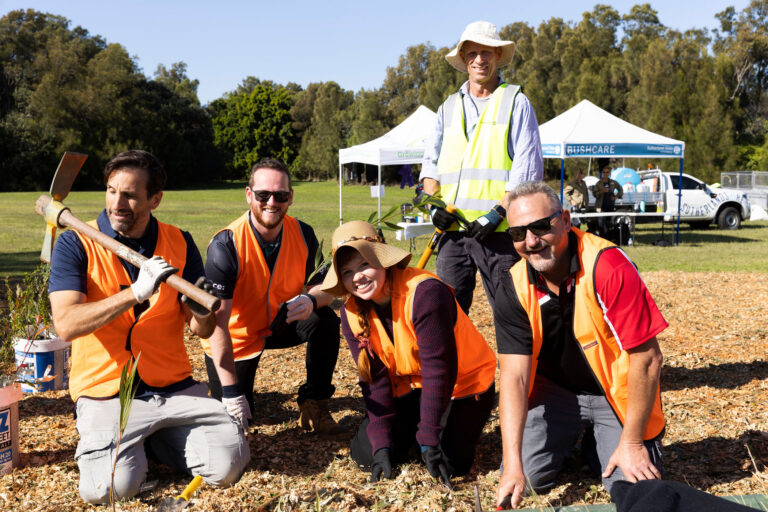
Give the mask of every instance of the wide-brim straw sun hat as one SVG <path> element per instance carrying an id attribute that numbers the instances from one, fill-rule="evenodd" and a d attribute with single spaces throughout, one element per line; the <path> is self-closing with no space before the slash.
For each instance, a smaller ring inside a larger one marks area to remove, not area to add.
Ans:
<path id="1" fill-rule="evenodd" d="M 456 47 L 445 56 L 446 60 L 456 69 L 467 74 L 467 66 L 460 54 L 461 49 L 464 43 L 468 41 L 472 41 L 485 46 L 502 48 L 502 54 L 497 64 L 498 68 L 504 67 L 512 61 L 515 51 L 515 43 L 511 41 L 507 41 L 501 40 L 499 33 L 495 25 L 489 22 L 483 21 L 479 21 L 468 24 L 461 36 L 460 40 Z"/>
<path id="2" fill-rule="evenodd" d="M 356 250 L 366 262 L 375 268 L 389 268 L 395 266 L 405 268 L 413 255 L 409 252 L 384 243 L 374 227 L 366 221 L 350 221 L 338 227 L 334 232 L 332 238 L 332 263 L 321 286 L 322 291 L 338 296 L 346 295 L 348 292 L 339 278 L 338 257 L 342 248 L 348 247 Z"/>

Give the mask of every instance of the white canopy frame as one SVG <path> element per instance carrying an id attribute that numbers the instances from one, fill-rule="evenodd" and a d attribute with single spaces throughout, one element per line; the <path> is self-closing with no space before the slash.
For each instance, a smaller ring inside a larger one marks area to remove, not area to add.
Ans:
<path id="1" fill-rule="evenodd" d="M 377 186 L 378 190 L 378 215 L 381 219 L 381 167 L 387 165 L 421 164 L 427 139 L 434 127 L 436 114 L 427 107 L 419 106 L 416 111 L 394 128 L 380 137 L 362 144 L 339 150 L 339 224 L 343 224 L 342 201 L 343 174 L 343 165 L 349 163 L 363 163 L 377 166 L 378 170 Z"/>
<path id="2" fill-rule="evenodd" d="M 619 118 L 600 108 L 587 100 L 582 100 L 578 104 L 554 118 L 539 127 L 543 158 L 559 158 L 561 162 L 561 201 L 563 197 L 565 158 L 678 158 L 680 178 L 682 181 L 685 142 L 663 136 L 636 126 Z M 683 191 L 678 191 L 678 204 L 677 227 L 675 243 L 679 244 L 681 196 Z"/>

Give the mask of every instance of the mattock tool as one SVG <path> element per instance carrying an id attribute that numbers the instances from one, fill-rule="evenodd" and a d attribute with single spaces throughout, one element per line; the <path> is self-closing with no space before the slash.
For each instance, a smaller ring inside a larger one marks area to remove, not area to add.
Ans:
<path id="1" fill-rule="evenodd" d="M 165 498 L 159 505 L 158 512 L 173 512 L 181 510 L 185 508 L 189 502 L 190 499 L 202 482 L 202 477 L 197 474 L 181 494 L 174 498 Z"/>
<path id="2" fill-rule="evenodd" d="M 80 154 L 67 152 L 64 156 L 55 175 L 51 188 L 51 195 L 43 194 L 37 199 L 35 207 L 36 212 L 45 218 L 48 227 L 41 254 L 42 261 L 50 262 L 53 245 L 53 236 L 56 228 L 70 228 L 99 244 L 122 259 L 140 268 L 146 257 L 131 249 L 79 219 L 60 201 L 68 195 L 75 178 L 87 156 Z M 167 277 L 165 283 L 203 306 L 211 312 L 217 311 L 221 303 L 220 299 L 206 292 L 176 274 Z"/>
<path id="3" fill-rule="evenodd" d="M 424 269 L 426 265 L 437 246 L 444 232 L 444 231 L 436 227 L 428 242 L 415 268 Z M 456 212 L 456 207 L 452 204 L 448 204 L 445 208 L 450 214 Z"/>
<path id="4" fill-rule="evenodd" d="M 56 203 L 63 207 L 61 203 L 66 197 L 71 189 L 73 182 L 87 158 L 87 155 L 73 152 L 65 152 L 58 166 L 50 188 L 50 195 L 52 199 L 51 203 Z M 50 261 L 57 225 L 55 221 L 50 220 L 46 216 L 46 232 L 40 257 L 43 262 L 50 263 Z"/>

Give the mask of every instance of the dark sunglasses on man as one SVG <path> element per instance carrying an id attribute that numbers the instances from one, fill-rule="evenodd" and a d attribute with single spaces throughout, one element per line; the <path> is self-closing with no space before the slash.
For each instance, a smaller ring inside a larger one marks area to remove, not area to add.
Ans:
<path id="1" fill-rule="evenodd" d="M 287 202 L 290 198 L 290 191 L 278 191 L 256 190 L 250 189 L 253 196 L 259 201 L 263 203 L 268 202 L 270 197 L 274 197 L 274 200 L 279 203 L 283 203 Z"/>
<path id="2" fill-rule="evenodd" d="M 525 240 L 526 236 L 526 231 L 529 231 L 536 236 L 540 237 L 550 232 L 552 225 L 552 221 L 556 219 L 562 212 L 562 210 L 558 210 L 549 216 L 532 222 L 524 226 L 514 226 L 507 228 L 506 232 L 508 233 L 514 242 L 521 242 Z"/>

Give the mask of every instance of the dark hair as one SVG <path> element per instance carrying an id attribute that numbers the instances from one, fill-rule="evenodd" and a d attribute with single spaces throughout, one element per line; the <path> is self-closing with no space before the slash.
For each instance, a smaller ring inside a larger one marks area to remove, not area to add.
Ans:
<path id="1" fill-rule="evenodd" d="M 279 159 L 271 158 L 267 157 L 262 159 L 253 165 L 249 179 L 249 187 L 252 187 L 253 177 L 258 170 L 266 168 L 281 172 L 287 176 L 289 189 L 292 189 L 292 183 L 290 171 L 287 165 Z"/>
<path id="2" fill-rule="evenodd" d="M 113 173 L 119 170 L 131 168 L 134 169 L 143 169 L 148 173 L 147 188 L 148 197 L 151 197 L 163 190 L 166 184 L 167 177 L 166 173 L 159 160 L 150 153 L 142 150 L 129 150 L 120 153 L 108 162 L 104 168 L 103 177 L 105 186 Z"/>

